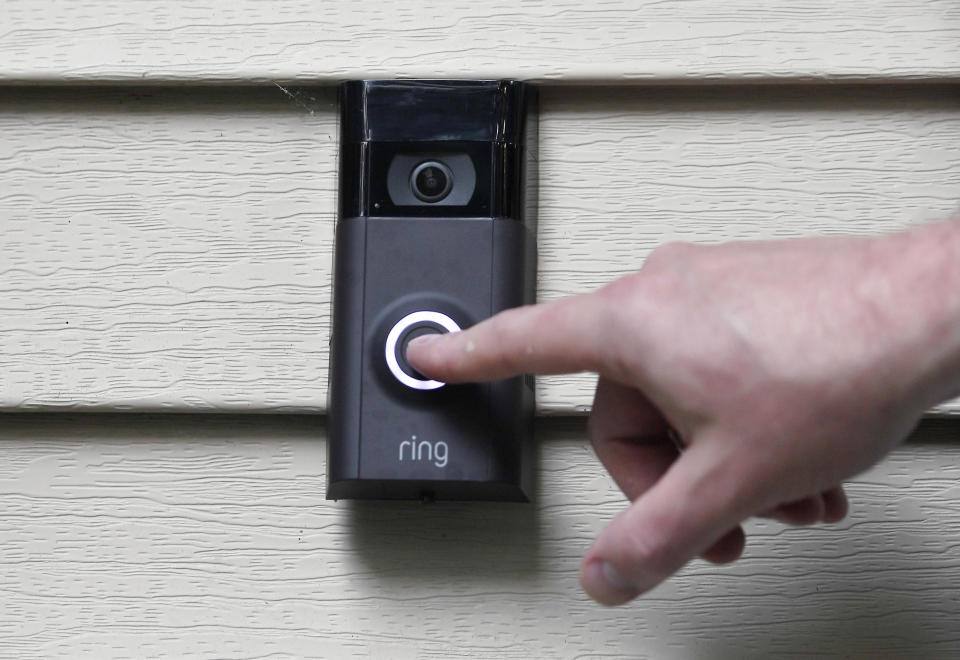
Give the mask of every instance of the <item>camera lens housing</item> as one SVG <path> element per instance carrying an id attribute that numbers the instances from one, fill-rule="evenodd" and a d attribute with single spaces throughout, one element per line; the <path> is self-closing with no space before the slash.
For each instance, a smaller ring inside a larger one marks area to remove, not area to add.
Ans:
<path id="1" fill-rule="evenodd" d="M 441 201 L 448 196 L 453 187 L 454 176 L 450 168 L 442 162 L 434 160 L 430 160 L 418 164 L 410 174 L 410 186 L 415 196 L 423 202 L 432 203 Z"/>
<path id="2" fill-rule="evenodd" d="M 429 145 L 419 144 L 403 144 L 371 145 L 371 169 L 370 182 L 372 199 L 371 210 L 374 215 L 393 217 L 422 216 L 443 217 L 470 215 L 484 215 L 489 207 L 486 187 L 478 185 L 480 181 L 489 179 L 489 168 L 479 170 L 474 164 L 475 160 L 482 162 L 491 160 L 456 148 L 440 150 L 436 146 L 446 146 L 434 143 Z"/>

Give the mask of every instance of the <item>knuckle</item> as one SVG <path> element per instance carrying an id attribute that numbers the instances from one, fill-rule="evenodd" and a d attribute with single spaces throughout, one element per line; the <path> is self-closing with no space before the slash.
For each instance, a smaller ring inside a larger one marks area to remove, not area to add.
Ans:
<path id="1" fill-rule="evenodd" d="M 645 268 L 613 281 L 598 292 L 602 300 L 602 322 L 607 325 L 614 324 L 631 314 L 649 315 L 655 312 L 674 286 L 675 277 L 671 272 L 654 270 L 653 272 Z"/>
<path id="2" fill-rule="evenodd" d="M 650 319 L 654 318 L 657 298 L 650 289 L 649 277 L 640 271 L 617 279 L 597 292 L 596 319 L 596 338 L 592 345 L 595 352 L 594 360 L 607 366 L 612 372 L 622 375 L 632 372 L 636 358 L 639 354 L 636 348 L 643 337 L 648 336 Z"/>
<path id="3" fill-rule="evenodd" d="M 645 573 L 661 578 L 669 576 L 678 568 L 677 555 L 668 535 L 664 531 L 668 526 L 650 526 L 642 529 L 638 528 L 631 529 L 627 536 L 627 551 L 630 562 Z"/>
<path id="4" fill-rule="evenodd" d="M 658 267 L 671 265 L 688 260 L 694 252 L 699 251 L 699 246 L 690 242 L 674 241 L 659 246 L 650 253 L 645 262 L 645 267 Z"/>
<path id="5" fill-rule="evenodd" d="M 637 309 L 643 303 L 646 278 L 638 272 L 617 279 L 607 285 L 597 292 L 598 299 L 597 312 L 597 321 L 600 328 L 611 329 L 617 331 L 623 330 L 622 326 L 626 316 Z"/>
<path id="6" fill-rule="evenodd" d="M 616 279 L 605 286 L 598 292 L 605 302 L 604 309 L 614 311 L 619 309 L 621 304 L 629 304 L 637 295 L 642 288 L 644 278 L 640 272 L 636 272 Z"/>
<path id="7" fill-rule="evenodd" d="M 586 431 L 588 440 L 594 448 L 603 442 L 604 438 L 600 428 L 600 424 L 598 421 L 598 415 L 600 412 L 595 401 L 591 413 L 588 418 Z"/>

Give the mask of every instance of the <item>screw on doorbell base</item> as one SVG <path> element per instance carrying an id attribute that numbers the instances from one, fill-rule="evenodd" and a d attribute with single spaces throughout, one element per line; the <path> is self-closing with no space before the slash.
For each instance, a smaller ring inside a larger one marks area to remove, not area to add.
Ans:
<path id="1" fill-rule="evenodd" d="M 409 314 L 396 323 L 389 332 L 385 344 L 385 358 L 388 369 L 399 382 L 410 388 L 420 390 L 433 390 L 443 387 L 445 383 L 427 378 L 413 368 L 406 360 L 406 348 L 410 341 L 416 337 L 431 333 L 440 334 L 460 331 L 460 327 L 452 318 L 440 312 L 424 310 Z"/>

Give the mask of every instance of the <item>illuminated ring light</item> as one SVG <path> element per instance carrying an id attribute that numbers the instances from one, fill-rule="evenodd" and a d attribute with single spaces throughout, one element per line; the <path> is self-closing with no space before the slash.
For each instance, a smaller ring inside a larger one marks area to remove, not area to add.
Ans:
<path id="1" fill-rule="evenodd" d="M 448 316 L 439 312 L 431 311 L 418 311 L 407 315 L 395 324 L 388 334 L 385 345 L 385 357 L 388 368 L 394 377 L 403 384 L 413 389 L 422 390 L 434 390 L 442 387 L 446 384 L 440 381 L 419 379 L 411 376 L 401 369 L 396 357 L 396 351 L 397 343 L 405 331 L 412 326 L 422 323 L 430 323 L 438 325 L 450 332 L 457 332 L 461 330 L 458 324 Z"/>

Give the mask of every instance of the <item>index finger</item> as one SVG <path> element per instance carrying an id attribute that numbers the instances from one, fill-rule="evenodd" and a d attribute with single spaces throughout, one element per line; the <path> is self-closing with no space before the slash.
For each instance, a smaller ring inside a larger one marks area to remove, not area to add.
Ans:
<path id="1" fill-rule="evenodd" d="M 429 335 L 412 340 L 406 352 L 411 365 L 432 379 L 452 383 L 497 380 L 525 373 L 550 374 L 600 370 L 606 329 L 605 315 L 597 295 L 592 293 L 560 299 L 556 301 L 506 310 L 464 331 L 442 335 Z"/>

